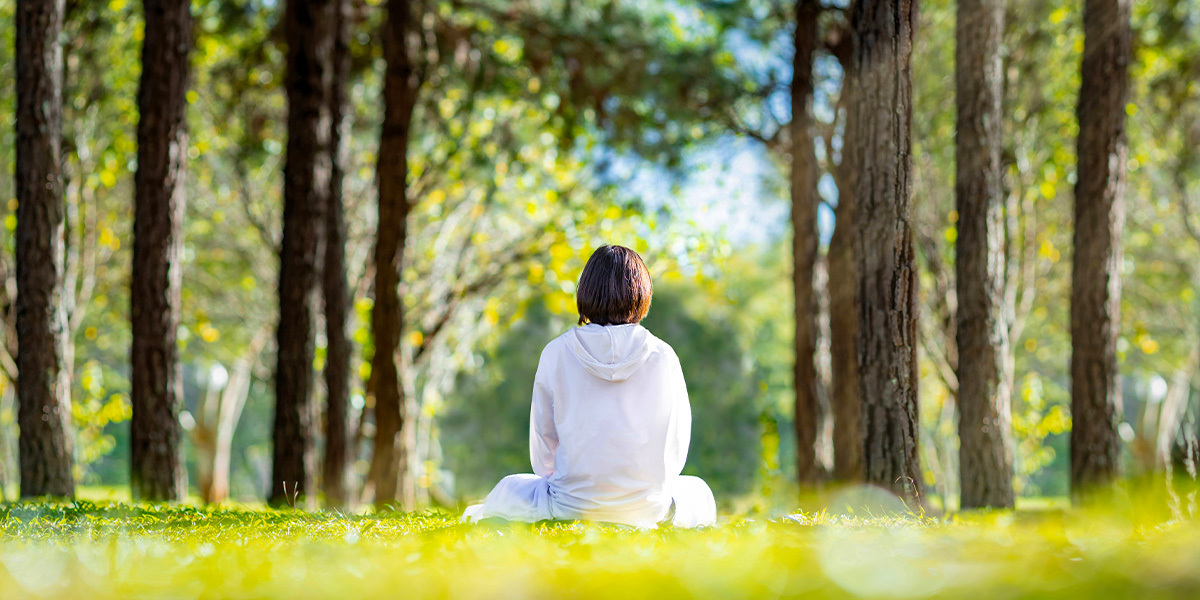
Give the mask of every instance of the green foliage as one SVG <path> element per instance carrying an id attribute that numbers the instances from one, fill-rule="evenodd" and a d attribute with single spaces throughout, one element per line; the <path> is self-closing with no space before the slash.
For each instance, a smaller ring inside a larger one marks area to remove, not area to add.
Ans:
<path id="1" fill-rule="evenodd" d="M 756 375 L 747 343 L 728 317 L 729 308 L 720 305 L 720 299 L 706 297 L 700 286 L 674 286 L 657 289 L 653 307 L 644 324 L 648 329 L 675 349 L 683 368 L 693 413 L 692 437 L 685 474 L 696 475 L 705 479 L 718 495 L 744 494 L 751 491 L 762 455 L 758 417 L 764 408 L 760 404 L 762 382 Z"/>
<path id="2" fill-rule="evenodd" d="M 731 55 L 718 42 L 724 30 L 715 13 L 707 13 L 695 7 L 660 1 L 633 6 L 599 0 L 534 2 L 514 9 L 504 0 L 461 0 L 439 4 L 439 12 L 450 26 L 470 30 L 474 48 L 490 54 L 496 73 L 513 77 L 498 90 L 510 97 L 533 95 L 547 112 L 546 125 L 558 132 L 564 151 L 577 144 L 587 147 L 592 135 L 613 148 L 630 149 L 649 160 L 664 165 L 675 165 L 688 145 L 726 132 L 719 116 L 740 99 L 744 92 Z"/>
<path id="3" fill-rule="evenodd" d="M 592 248 L 604 241 L 633 246 L 651 261 L 660 294 L 646 324 L 678 350 L 689 379 L 696 416 L 690 467 L 724 493 L 785 494 L 793 466 L 789 241 L 769 235 L 736 246 L 688 221 L 695 209 L 679 191 L 698 150 L 720 160 L 733 133 L 764 142 L 765 163 L 778 169 L 759 183 L 767 202 L 787 200 L 791 5 L 771 0 L 618 3 L 605 0 L 440 0 L 424 4 L 429 46 L 421 56 L 425 76 L 412 131 L 409 186 L 412 205 L 404 278 L 406 390 L 416 420 L 415 468 L 423 489 L 452 488 L 468 496 L 485 490 L 500 474 L 526 470 L 523 441 L 532 366 L 542 345 L 572 322 L 574 282 Z M 248 361 L 253 380 L 234 444 L 234 496 L 255 498 L 265 484 L 271 409 L 269 333 L 276 323 L 275 285 L 286 112 L 281 4 L 272 0 L 194 0 L 196 30 L 189 126 L 181 346 L 189 421 L 218 387 L 210 374 Z M 1135 0 L 1136 55 L 1133 64 L 1121 341 L 1127 463 L 1134 474 L 1154 468 L 1164 380 L 1183 397 L 1194 428 L 1200 350 L 1200 59 L 1200 4 L 1195 0 Z M 1017 485 L 1023 495 L 1065 493 L 1069 420 L 1069 290 L 1081 6 L 1057 0 L 1028 0 L 1009 6 L 1004 42 L 1004 157 L 1013 338 Z M 127 478 L 128 279 L 141 25 L 141 3 L 125 0 L 71 1 L 65 28 L 64 140 L 74 352 L 73 413 L 81 481 L 119 483 Z M 954 2 L 921 1 L 914 60 L 913 158 L 917 240 L 920 254 L 922 440 L 928 479 L 947 500 L 956 495 L 957 451 L 953 372 L 954 172 Z M 349 238 L 347 275 L 354 293 L 353 337 L 360 350 L 353 393 L 355 423 L 366 411 L 361 447 L 369 447 L 370 265 L 380 103 L 382 2 L 370 0 L 354 5 L 345 192 Z M 831 176 L 842 150 L 841 69 L 832 47 L 818 51 L 814 108 L 820 168 Z M 0 264 L 11 286 L 13 127 L 0 127 Z M 14 396 L 10 373 L 0 380 L 0 488 L 15 485 Z M 0 81 L 13 82 L 13 27 L 0 27 Z M 845 2 L 833 1 L 821 18 L 825 34 L 846 26 Z M 663 181 L 663 198 L 630 180 L 629 165 Z M 13 85 L 0 85 L 0 123 L 13 122 Z M 12 23 L 15 2 L 0 0 L 0 22 Z M 837 193 L 826 177 L 821 192 L 831 206 Z M 324 361 L 324 339 L 318 336 L 316 361 Z M 10 346 L 10 323 L 0 341 Z"/>
<path id="4" fill-rule="evenodd" d="M 496 345 L 481 356 L 482 367 L 469 374 L 461 374 L 455 388 L 456 401 L 450 405 L 440 422 L 446 468 L 454 474 L 455 493 L 461 496 L 482 497 L 505 475 L 530 471 L 528 436 L 530 406 L 534 378 L 542 348 L 551 340 L 572 324 L 568 316 L 552 316 L 544 300 L 533 303 L 520 319 L 501 337 Z M 477 418 L 481 414 L 489 415 L 487 419 Z"/>

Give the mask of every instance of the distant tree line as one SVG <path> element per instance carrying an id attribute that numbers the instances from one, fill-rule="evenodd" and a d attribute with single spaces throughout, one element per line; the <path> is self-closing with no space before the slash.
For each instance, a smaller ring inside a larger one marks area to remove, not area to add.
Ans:
<path id="1" fill-rule="evenodd" d="M 387 0 L 381 26 L 383 115 L 374 175 L 378 218 L 370 260 L 371 353 L 367 393 L 374 429 L 369 472 L 362 491 L 348 477 L 363 427 L 352 420 L 349 400 L 355 350 L 348 327 L 354 293 L 349 287 L 344 183 L 351 34 L 366 7 L 344 0 L 288 1 L 282 5 L 286 58 L 287 133 L 281 232 L 270 232 L 279 254 L 270 503 L 348 505 L 363 497 L 380 506 L 417 503 L 410 469 L 414 423 L 404 375 L 433 343 L 466 296 L 482 294 L 508 274 L 502 265 L 477 277 L 454 280 L 419 329 L 420 342 L 405 341 L 414 325 L 404 302 L 414 209 L 422 200 L 412 169 L 415 108 L 438 86 L 437 69 L 488 60 L 480 48 L 500 39 L 493 29 L 444 16 L 467 10 L 524 43 L 526 63 L 556 100 L 555 115 L 565 145 L 588 118 L 610 144 L 671 163 L 668 138 L 651 135 L 665 119 L 630 107 L 656 99 L 672 107 L 671 121 L 754 137 L 790 160 L 796 457 L 800 485 L 813 488 L 827 478 L 881 485 L 916 503 L 925 496 L 918 407 L 920 233 L 914 230 L 912 135 L 916 0 L 855 0 L 849 7 L 812 0 L 776 7 L 769 17 L 791 21 L 793 43 L 790 120 L 774 132 L 747 127 L 732 108 L 747 94 L 741 81 L 723 79 L 709 50 L 666 48 L 605 33 L 604 22 L 637 29 L 637 14 L 614 3 L 584 3 L 597 14 L 591 28 L 567 35 L 556 27 L 572 22 L 572 2 L 562 2 L 558 23 L 523 2 Z M 1009 219 L 1015 218 L 1004 188 L 1003 67 L 1004 1 L 960 0 L 957 7 L 954 307 L 941 316 L 954 350 L 941 377 L 955 384 L 963 507 L 1010 507 L 1014 504 L 1013 344 L 1020 326 Z M 130 296 L 131 488 L 138 499 L 179 501 L 187 494 L 180 421 L 182 398 L 178 342 L 188 133 L 186 123 L 194 26 L 190 0 L 144 0 Z M 18 0 L 16 15 L 16 345 L 21 496 L 73 496 L 70 381 L 73 361 L 69 332 L 72 295 L 67 282 L 62 157 L 63 2 L 54 0 Z M 1108 483 L 1118 476 L 1120 392 L 1116 348 L 1120 318 L 1122 234 L 1132 32 L 1129 0 L 1085 0 L 1077 149 L 1071 290 L 1071 483 L 1077 494 Z M 830 386 L 821 384 L 818 214 L 822 169 L 837 183 L 836 223 L 826 256 Z M 820 55 L 834 58 L 843 70 L 837 102 L 842 146 L 836 153 L 814 116 L 815 63 Z M 516 76 L 501 63 L 477 65 L 476 89 L 510 90 Z M 832 471 L 827 474 L 817 449 L 825 419 L 832 419 Z M 318 406 L 315 348 L 319 332 L 326 340 L 323 406 Z M 632 49 L 642 58 L 595 67 L 588 61 Z M 538 258 L 543 248 L 514 248 L 511 262 Z"/>

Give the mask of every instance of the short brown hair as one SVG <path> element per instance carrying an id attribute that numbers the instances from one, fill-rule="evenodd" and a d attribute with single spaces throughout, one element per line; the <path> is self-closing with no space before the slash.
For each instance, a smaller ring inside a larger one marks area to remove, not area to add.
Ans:
<path id="1" fill-rule="evenodd" d="M 601 325 L 612 325 L 638 323 L 645 317 L 650 308 L 653 286 L 649 273 L 640 256 L 634 251 L 626 247 L 614 245 L 602 245 L 594 251 L 581 274 L 576 295 L 579 315 L 579 324 L 590 323 Z"/>

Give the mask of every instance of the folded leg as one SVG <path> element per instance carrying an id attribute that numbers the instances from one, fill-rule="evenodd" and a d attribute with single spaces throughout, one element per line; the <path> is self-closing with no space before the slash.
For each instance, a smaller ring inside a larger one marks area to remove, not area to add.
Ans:
<path id="1" fill-rule="evenodd" d="M 716 520 L 716 511 L 715 500 L 710 488 L 702 479 L 692 476 L 680 476 L 668 483 L 667 490 L 671 495 L 674 502 L 674 515 L 672 523 L 677 527 L 689 528 L 714 525 Z"/>
<path id="2" fill-rule="evenodd" d="M 517 474 L 504 477 L 489 494 L 483 503 L 468 507 L 463 516 L 464 521 L 475 522 L 487 518 L 499 518 L 511 521 L 533 522 L 550 519 L 548 481 L 546 477 L 530 474 Z"/>

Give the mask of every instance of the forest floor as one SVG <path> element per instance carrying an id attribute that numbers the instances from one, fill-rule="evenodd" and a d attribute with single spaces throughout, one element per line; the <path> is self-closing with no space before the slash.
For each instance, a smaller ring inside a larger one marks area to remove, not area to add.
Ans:
<path id="1" fill-rule="evenodd" d="M 80 501 L 72 504 L 0 504 L 0 598 L 241 598 L 400 597 L 410 598 L 615 597 L 623 599 L 676 597 L 881 597 L 1012 598 L 1016 597 L 1153 598 L 1200 598 L 1200 522 L 1172 518 L 1164 505 L 1098 513 L 1054 510 L 982 513 L 931 518 L 816 512 L 766 519 L 724 517 L 719 525 L 709 529 L 641 531 L 615 526 L 568 523 L 463 525 L 451 514 L 434 512 L 345 515 L 339 513 L 148 506 Z"/>

